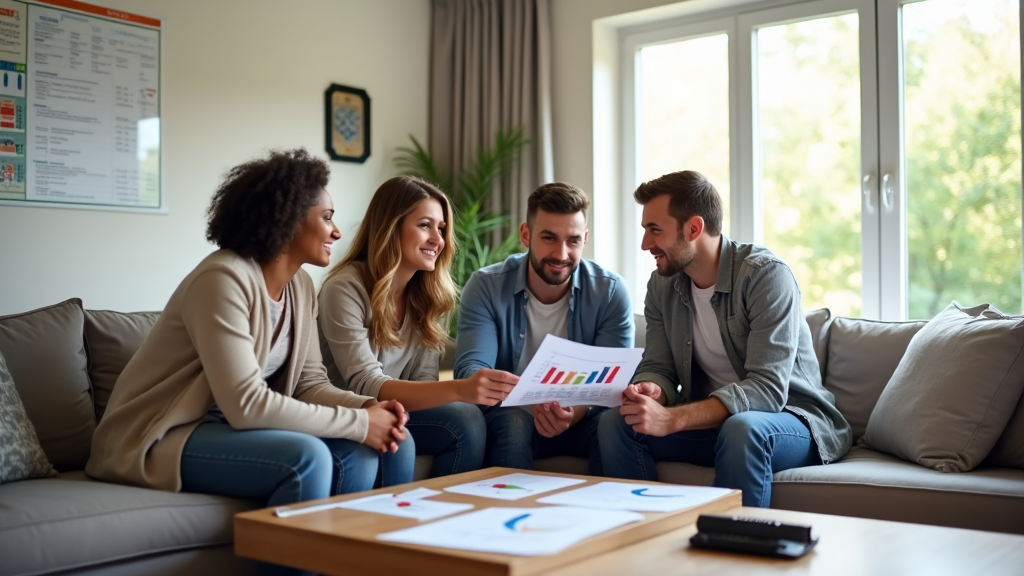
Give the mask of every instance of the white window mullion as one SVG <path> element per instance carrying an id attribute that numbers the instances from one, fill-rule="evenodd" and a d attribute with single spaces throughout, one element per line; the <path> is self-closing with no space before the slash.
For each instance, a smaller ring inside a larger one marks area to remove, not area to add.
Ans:
<path id="1" fill-rule="evenodd" d="M 878 319 L 896 321 L 906 319 L 907 296 L 906 197 L 904 165 L 902 53 L 900 4 L 900 0 L 879 0 L 877 20 L 878 72 L 878 139 L 877 204 L 880 217 L 878 227 L 878 277 L 879 295 Z"/>

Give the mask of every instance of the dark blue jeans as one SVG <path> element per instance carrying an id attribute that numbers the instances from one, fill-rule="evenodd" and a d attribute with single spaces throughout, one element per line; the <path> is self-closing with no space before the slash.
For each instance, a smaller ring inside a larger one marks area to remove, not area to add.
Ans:
<path id="1" fill-rule="evenodd" d="M 600 407 L 590 407 L 582 420 L 563 433 L 553 438 L 545 438 L 536 431 L 532 414 L 520 407 L 480 406 L 487 424 L 487 446 L 484 467 L 497 466 L 532 470 L 534 459 L 547 458 L 557 456 L 574 456 L 588 459 L 588 470 L 591 475 L 602 475 L 601 455 L 597 447 L 597 428 L 600 414 L 607 409 Z"/>
<path id="2" fill-rule="evenodd" d="M 226 423 L 208 422 L 200 425 L 187 440 L 181 458 L 182 491 L 213 494 L 238 498 L 265 500 L 267 507 L 276 506 L 372 489 L 375 485 L 388 486 L 412 481 L 416 445 L 410 436 L 401 443 L 397 452 L 381 455 L 368 446 L 346 439 L 324 439 L 302 433 L 282 430 L 236 430 Z M 261 563 L 261 574 L 301 574 L 301 572 Z"/>
<path id="3" fill-rule="evenodd" d="M 480 469 L 484 461 L 485 441 L 487 431 L 485 420 L 481 412 L 475 405 L 459 402 L 455 402 L 443 406 L 410 412 L 410 418 L 406 426 L 415 441 L 416 453 L 435 456 L 430 477 L 437 477 Z"/>
<path id="4" fill-rule="evenodd" d="M 616 409 L 605 412 L 600 418 L 598 440 L 605 474 L 610 477 L 645 480 L 657 480 L 656 461 L 675 461 L 715 468 L 715 486 L 742 490 L 743 506 L 770 507 L 772 474 L 787 469 L 822 464 L 807 424 L 791 413 L 744 412 L 730 416 L 720 428 L 680 432 L 661 437 L 650 436 L 634 432 Z"/>

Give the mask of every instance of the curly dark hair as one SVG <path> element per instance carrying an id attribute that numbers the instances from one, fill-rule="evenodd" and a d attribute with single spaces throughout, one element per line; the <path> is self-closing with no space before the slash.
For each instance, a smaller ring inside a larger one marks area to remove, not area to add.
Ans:
<path id="1" fill-rule="evenodd" d="M 327 186 L 330 169 L 324 160 L 311 156 L 304 148 L 283 151 L 273 150 L 268 157 L 252 160 L 232 168 L 214 195 L 208 210 L 207 239 L 222 248 L 229 249 L 263 264 L 271 261 L 283 252 L 296 233 L 311 206 L 315 205 L 321 190 Z"/>

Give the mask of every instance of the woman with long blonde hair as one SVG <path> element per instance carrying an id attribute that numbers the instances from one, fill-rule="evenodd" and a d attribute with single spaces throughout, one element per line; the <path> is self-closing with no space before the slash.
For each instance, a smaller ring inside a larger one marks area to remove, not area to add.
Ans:
<path id="1" fill-rule="evenodd" d="M 416 177 L 401 176 L 388 180 L 377 189 L 347 254 L 328 274 L 319 293 L 320 346 L 330 379 L 337 387 L 381 400 L 397 400 L 410 412 L 406 427 L 414 438 L 417 454 L 435 455 L 432 477 L 479 469 L 484 457 L 486 425 L 481 411 L 473 404 L 494 405 L 506 398 L 518 377 L 505 371 L 482 369 L 466 379 L 438 381 L 440 357 L 448 341 L 447 322 L 456 304 L 457 288 L 448 272 L 455 248 L 452 207 L 445 193 Z"/>

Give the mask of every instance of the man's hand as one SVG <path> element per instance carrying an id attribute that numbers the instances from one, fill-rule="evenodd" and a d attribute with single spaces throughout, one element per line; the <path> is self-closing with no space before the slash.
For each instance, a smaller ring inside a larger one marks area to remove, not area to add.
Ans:
<path id="1" fill-rule="evenodd" d="M 533 407 L 535 426 L 538 433 L 547 438 L 552 438 L 563 433 L 580 420 L 583 416 L 577 417 L 574 407 L 563 408 L 557 401 L 549 403 L 537 405 Z M 585 411 L 585 407 L 579 407 L 581 414 Z"/>
<path id="2" fill-rule="evenodd" d="M 660 437 L 673 433 L 681 429 L 676 422 L 673 413 L 652 397 L 635 392 L 637 391 L 628 392 L 633 386 L 629 386 L 623 394 L 629 398 L 620 408 L 619 412 L 624 418 L 626 424 L 631 425 L 635 432 Z"/>
<path id="3" fill-rule="evenodd" d="M 664 401 L 661 387 L 653 382 L 647 381 L 643 381 L 628 385 L 624 390 L 622 395 L 623 403 L 632 402 L 636 402 L 635 398 L 639 395 L 646 396 L 659 401 L 659 404 L 664 404 Z"/>
<path id="4" fill-rule="evenodd" d="M 455 381 L 456 395 L 461 401 L 473 404 L 492 406 L 506 399 L 519 379 L 516 375 L 505 371 L 490 369 L 481 369 L 468 378 Z"/>
<path id="5" fill-rule="evenodd" d="M 404 426 L 408 419 L 408 415 L 400 403 L 394 400 L 388 400 L 370 405 L 366 408 L 369 418 L 368 431 L 363 443 L 382 453 L 389 451 L 393 453 L 397 451 L 399 442 L 403 441 L 406 437 L 407 431 Z"/>

